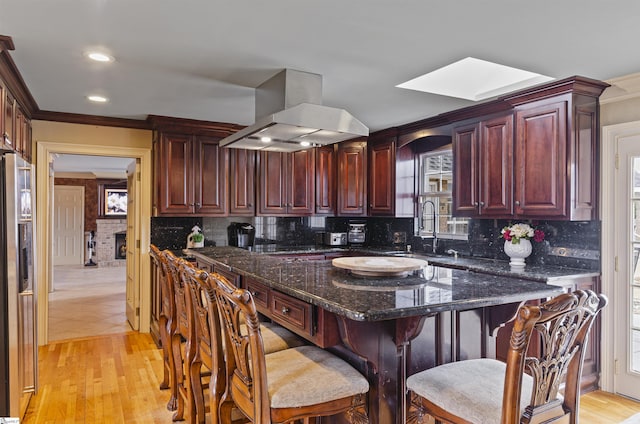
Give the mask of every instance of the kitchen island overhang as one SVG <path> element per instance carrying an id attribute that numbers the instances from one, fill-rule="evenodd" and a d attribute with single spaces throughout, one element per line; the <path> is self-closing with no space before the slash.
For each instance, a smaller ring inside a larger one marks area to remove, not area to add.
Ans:
<path id="1" fill-rule="evenodd" d="M 189 250 L 189 254 L 245 278 L 252 278 L 272 288 L 341 316 L 358 321 L 377 321 L 432 314 L 445 311 L 471 309 L 545 298 L 561 293 L 560 288 L 538 281 L 436 266 L 425 272 L 426 276 L 411 275 L 406 277 L 390 278 L 353 276 L 347 271 L 333 267 L 330 260 L 293 261 L 258 253 L 247 252 L 241 249 L 235 254 L 227 248 L 212 247 L 205 250 Z M 222 255 L 215 254 L 217 249 L 224 249 Z M 431 278 L 431 272 L 437 275 Z"/>
<path id="2" fill-rule="evenodd" d="M 340 355 L 367 376 L 371 386 L 369 397 L 369 422 L 404 424 L 406 417 L 406 390 L 404 383 L 408 375 L 444 363 L 464 359 L 496 356 L 495 331 L 513 315 L 522 302 L 549 298 L 562 292 L 562 288 L 541 282 L 456 269 L 435 267 L 425 270 L 422 276 L 411 275 L 401 278 L 375 278 L 354 276 L 343 270 L 334 268 L 328 260 L 298 261 L 225 247 L 188 250 L 200 262 L 209 266 L 210 270 L 238 276 L 244 288 L 262 287 L 254 292 L 257 306 L 264 300 L 261 310 L 268 317 L 312 341 Z M 300 310 L 284 311 L 289 308 L 278 301 L 284 295 L 303 305 Z M 344 423 L 343 417 L 323 418 L 322 423 Z M 315 320 L 310 326 L 297 327 L 298 321 Z M 268 297 L 262 292 L 273 291 Z M 317 335 L 322 335 L 320 344 Z"/>

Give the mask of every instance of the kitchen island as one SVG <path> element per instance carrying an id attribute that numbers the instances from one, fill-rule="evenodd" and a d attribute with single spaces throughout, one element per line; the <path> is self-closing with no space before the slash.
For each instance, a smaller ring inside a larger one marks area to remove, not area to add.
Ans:
<path id="1" fill-rule="evenodd" d="M 404 382 L 408 375 L 443 363 L 471 358 L 496 356 L 495 330 L 512 316 L 520 302 L 546 298 L 560 293 L 562 288 L 537 281 L 436 266 L 428 266 L 409 276 L 390 278 L 359 277 L 332 266 L 331 260 L 325 259 L 318 253 L 315 260 L 298 260 L 294 257 L 258 253 L 227 247 L 187 250 L 188 254 L 194 256 L 199 266 L 225 275 L 252 293 L 260 312 L 310 341 L 343 357 L 363 373 L 370 381 L 369 412 L 371 423 L 405 423 L 406 401 Z M 322 422 L 345 422 L 342 417 L 333 417 Z"/>

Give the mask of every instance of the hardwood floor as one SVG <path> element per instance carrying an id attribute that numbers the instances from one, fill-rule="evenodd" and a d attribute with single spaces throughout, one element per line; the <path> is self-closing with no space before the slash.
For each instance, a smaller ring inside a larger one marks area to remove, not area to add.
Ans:
<path id="1" fill-rule="evenodd" d="M 617 424 L 629 417 L 640 412 L 640 402 L 636 401 L 609 393 L 600 391 L 596 391 L 582 396 L 580 400 L 580 424 Z"/>
<path id="2" fill-rule="evenodd" d="M 162 374 L 162 355 L 148 334 L 126 333 L 57 342 L 41 347 L 39 351 L 39 392 L 31 401 L 22 424 L 59 423 L 171 423 L 172 412 L 165 409 L 170 392 L 158 390 Z"/>
<path id="3" fill-rule="evenodd" d="M 22 424 L 95 423 L 171 423 L 172 413 L 166 409 L 169 393 L 158 389 L 162 374 L 162 363 L 161 350 L 157 348 L 148 334 L 126 333 L 55 342 L 40 348 L 39 354 L 40 386 L 39 393 L 32 399 Z M 580 424 L 616 424 L 632 415 L 640 412 L 640 403 L 604 392 L 595 392 L 582 396 L 581 401 Z"/>

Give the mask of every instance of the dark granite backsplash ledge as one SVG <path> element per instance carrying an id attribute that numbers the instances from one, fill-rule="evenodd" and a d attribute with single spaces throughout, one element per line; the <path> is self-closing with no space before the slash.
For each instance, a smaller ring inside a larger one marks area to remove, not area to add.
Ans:
<path id="1" fill-rule="evenodd" d="M 431 253 L 433 244 L 431 239 L 414 236 L 414 218 L 358 218 L 313 216 L 315 217 L 230 217 L 218 218 L 196 217 L 153 217 L 151 221 L 151 242 L 163 249 L 181 249 L 186 247 L 186 239 L 194 225 L 199 225 L 205 235 L 205 246 L 227 246 L 227 227 L 233 222 L 244 222 L 254 225 L 256 229 L 256 244 L 271 244 L 285 247 L 316 245 L 318 232 L 346 232 L 350 222 L 365 223 L 367 231 L 364 247 L 390 249 L 399 248 L 394 243 L 394 234 L 406 235 L 406 244 L 411 245 L 412 250 Z M 545 240 L 539 243 L 533 242 L 533 252 L 526 262 L 535 265 L 549 265 L 600 271 L 600 249 L 601 227 L 600 221 L 527 221 L 489 220 L 471 219 L 469 223 L 469 240 L 438 239 L 436 254 L 444 254 L 452 248 L 461 256 L 509 261 L 503 250 L 504 241 L 501 237 L 501 229 L 510 223 L 526 222 L 545 232 Z"/>

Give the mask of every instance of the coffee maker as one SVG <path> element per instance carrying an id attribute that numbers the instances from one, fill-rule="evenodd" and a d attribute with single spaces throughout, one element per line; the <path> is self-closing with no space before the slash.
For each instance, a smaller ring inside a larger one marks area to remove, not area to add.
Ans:
<path id="1" fill-rule="evenodd" d="M 248 250 L 252 250 L 254 245 L 255 237 L 255 228 L 252 224 L 248 223 L 233 222 L 227 227 L 228 235 L 228 245 L 243 248 Z"/>
<path id="2" fill-rule="evenodd" d="M 351 245 L 361 245 L 365 243 L 366 239 L 366 223 L 356 222 L 349 222 L 348 227 L 348 231 L 347 235 L 348 243 Z"/>

